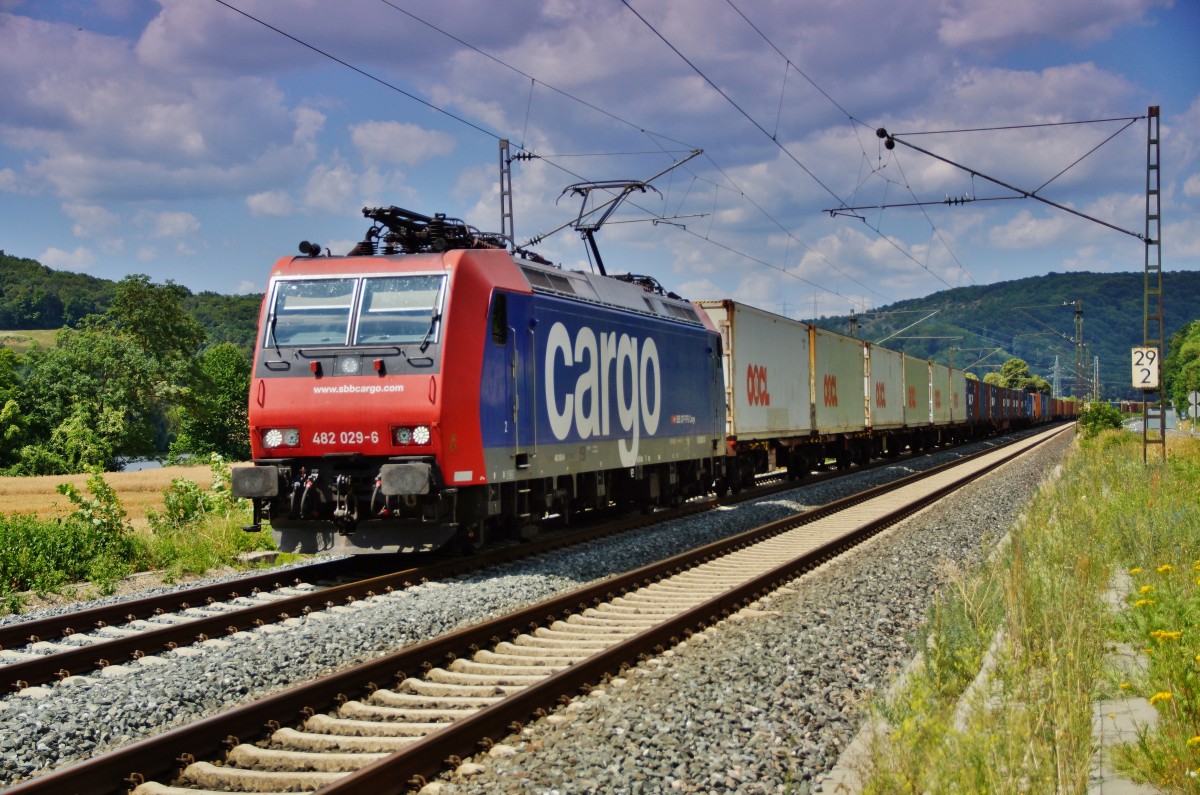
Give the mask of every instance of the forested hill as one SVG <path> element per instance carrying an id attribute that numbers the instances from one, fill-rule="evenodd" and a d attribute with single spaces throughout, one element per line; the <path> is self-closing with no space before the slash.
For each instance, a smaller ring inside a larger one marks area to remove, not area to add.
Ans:
<path id="1" fill-rule="evenodd" d="M 0 250 L 0 330 L 23 330 L 56 329 L 66 326 L 74 326 L 86 315 L 104 313 L 109 307 L 116 290 L 116 282 L 78 273 L 51 269 L 32 259 L 13 257 Z M 255 334 L 261 295 L 223 295 L 212 292 L 193 293 L 189 292 L 182 305 L 206 328 L 208 346 L 230 341 L 248 352 Z"/>
<path id="2" fill-rule="evenodd" d="M 1144 277 L 1142 273 L 1074 273 L 1056 273 L 987 285 L 950 289 L 921 298 L 894 303 L 858 317 L 857 336 L 876 342 L 894 334 L 932 312 L 938 313 L 885 341 L 884 346 L 948 364 L 952 354 L 954 366 L 962 368 L 984 358 L 972 371 L 981 377 L 1012 356 L 1025 359 L 1034 373 L 1051 380 L 1056 353 L 1059 357 L 1061 384 L 1068 395 L 1074 382 L 1074 301 L 1082 301 L 1084 340 L 1090 357 L 1099 356 L 1102 396 L 1110 398 L 1135 398 L 1130 386 L 1130 349 L 1143 342 Z M 1174 271 L 1163 274 L 1163 302 L 1166 340 L 1188 322 L 1200 317 L 1200 272 Z M 843 333 L 849 333 L 849 316 L 818 319 L 817 325 Z"/>

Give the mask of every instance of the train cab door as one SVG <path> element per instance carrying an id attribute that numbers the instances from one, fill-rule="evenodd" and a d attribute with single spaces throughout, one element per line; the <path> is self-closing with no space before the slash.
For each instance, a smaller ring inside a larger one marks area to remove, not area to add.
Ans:
<path id="1" fill-rule="evenodd" d="M 493 440 L 498 452 L 503 451 L 505 460 L 515 462 L 518 433 L 518 392 L 516 383 L 519 366 L 516 335 L 510 323 L 508 308 L 508 295 L 497 291 L 494 296 L 490 321 L 491 343 L 503 352 L 502 376 L 491 383 L 499 393 L 493 398 L 499 408 L 494 427 L 488 429 L 488 437 Z M 514 475 L 515 463 L 501 467 L 503 480 L 511 480 Z"/>
<path id="2" fill-rule="evenodd" d="M 532 316 L 532 307 L 528 304 L 508 305 L 505 331 L 507 336 L 506 349 L 507 374 L 505 388 L 506 419 L 505 444 L 512 454 L 513 479 L 522 480 L 526 478 L 537 450 L 537 356 L 536 321 Z"/>

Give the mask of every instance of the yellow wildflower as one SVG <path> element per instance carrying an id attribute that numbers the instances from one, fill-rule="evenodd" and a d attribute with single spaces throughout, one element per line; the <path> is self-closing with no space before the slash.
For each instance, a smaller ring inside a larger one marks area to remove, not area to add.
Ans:
<path id="1" fill-rule="evenodd" d="M 1126 682 L 1122 682 L 1119 684 L 1119 688 L 1125 690 L 1129 689 L 1131 687 L 1130 683 Z"/>
<path id="2" fill-rule="evenodd" d="M 1149 634 L 1157 640 L 1161 641 L 1164 640 L 1176 640 L 1180 638 L 1182 633 L 1181 631 L 1177 631 L 1155 630 Z"/>
<path id="3" fill-rule="evenodd" d="M 1163 701 L 1168 701 L 1172 698 L 1173 694 L 1167 691 L 1160 691 L 1151 696 L 1149 700 L 1150 704 L 1153 705 Z"/>
<path id="4" fill-rule="evenodd" d="M 1146 585 L 1139 588 L 1139 593 L 1149 593 L 1154 591 L 1155 587 L 1152 585 Z"/>
<path id="5" fill-rule="evenodd" d="M 1131 575 L 1141 574 L 1144 570 L 1140 567 L 1135 567 L 1130 569 L 1128 573 Z M 1197 563 L 1196 569 L 1200 571 L 1200 560 Z"/>
<path id="6" fill-rule="evenodd" d="M 1192 747 L 1200 745 L 1200 735 L 1196 735 L 1198 736 L 1194 736 L 1187 741 L 1187 746 Z"/>
<path id="7" fill-rule="evenodd" d="M 1164 574 L 1173 571 L 1173 566 L 1169 564 L 1163 564 L 1157 568 L 1157 573 Z"/>
<path id="8" fill-rule="evenodd" d="M 1135 607 L 1142 607 L 1155 604 L 1155 600 L 1151 599 L 1140 599 L 1135 602 Z"/>

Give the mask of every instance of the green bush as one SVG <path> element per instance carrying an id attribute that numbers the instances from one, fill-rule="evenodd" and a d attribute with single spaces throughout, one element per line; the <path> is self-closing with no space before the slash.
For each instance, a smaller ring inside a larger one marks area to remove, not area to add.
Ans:
<path id="1" fill-rule="evenodd" d="M 92 582 L 104 594 L 112 593 L 118 580 L 138 570 L 163 569 L 168 579 L 232 564 L 243 551 L 274 548 L 269 533 L 245 533 L 239 528 L 249 520 L 247 502 L 231 496 L 229 468 L 221 456 L 212 456 L 213 489 L 207 492 L 191 481 L 177 478 L 163 494 L 163 510 L 147 512 L 151 527 L 150 534 L 133 532 L 115 491 L 96 473 L 87 482 L 87 495 L 69 483 L 57 488 L 74 506 L 66 516 L 44 521 L 30 515 L 0 516 L 0 608 L 14 613 L 21 609 L 19 592 L 32 590 L 44 595 L 58 590 L 69 583 Z"/>
<path id="2" fill-rule="evenodd" d="M 162 511 L 146 511 L 152 530 L 149 546 L 153 565 L 166 571 L 168 578 L 175 578 L 183 574 L 202 573 L 208 569 L 231 564 L 242 552 L 274 548 L 269 535 L 246 533 L 239 528 L 248 522 L 248 503 L 232 496 L 229 467 L 220 455 L 212 454 L 211 459 L 212 488 L 207 492 L 190 480 L 177 477 L 164 492 L 164 506 Z"/>
<path id="3" fill-rule="evenodd" d="M 43 594 L 55 591 L 70 582 L 91 581 L 104 593 L 111 593 L 119 579 L 135 570 L 145 559 L 145 550 L 129 526 L 115 493 L 99 474 L 94 474 L 86 484 L 91 497 L 86 496 L 71 484 L 61 484 L 58 489 L 75 507 L 67 516 L 53 520 L 40 520 L 30 515 L 15 514 L 0 519 L 0 595 L 7 596 L 17 591 L 33 590 Z"/>
<path id="4" fill-rule="evenodd" d="M 1086 438 L 1093 438 L 1105 429 L 1117 429 L 1121 427 L 1124 418 L 1120 411 L 1109 404 L 1101 401 L 1095 401 L 1084 404 L 1080 412 L 1078 423 Z"/>

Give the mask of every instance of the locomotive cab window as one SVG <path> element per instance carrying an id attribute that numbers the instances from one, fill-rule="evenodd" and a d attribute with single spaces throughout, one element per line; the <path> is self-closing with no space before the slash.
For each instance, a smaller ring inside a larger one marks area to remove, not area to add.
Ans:
<path id="1" fill-rule="evenodd" d="M 321 279 L 317 280 L 290 280 L 277 282 L 272 310 L 264 338 L 264 347 L 299 346 L 345 345 L 357 283 L 356 279 Z"/>
<path id="2" fill-rule="evenodd" d="M 419 344 L 425 347 L 438 341 L 445 276 L 439 274 L 383 277 L 281 280 L 276 284 L 271 314 L 263 338 L 263 347 L 300 346 L 305 347 L 390 344 Z"/>
<path id="3" fill-rule="evenodd" d="M 491 322 L 491 335 L 494 343 L 502 345 L 507 344 L 507 331 L 508 327 L 507 314 L 507 298 L 505 293 L 498 292 L 494 294 Z"/>
<path id="4" fill-rule="evenodd" d="M 416 275 L 365 279 L 355 339 L 356 344 L 420 344 L 425 346 L 436 342 L 440 324 L 442 291 L 445 280 L 445 275 Z"/>

